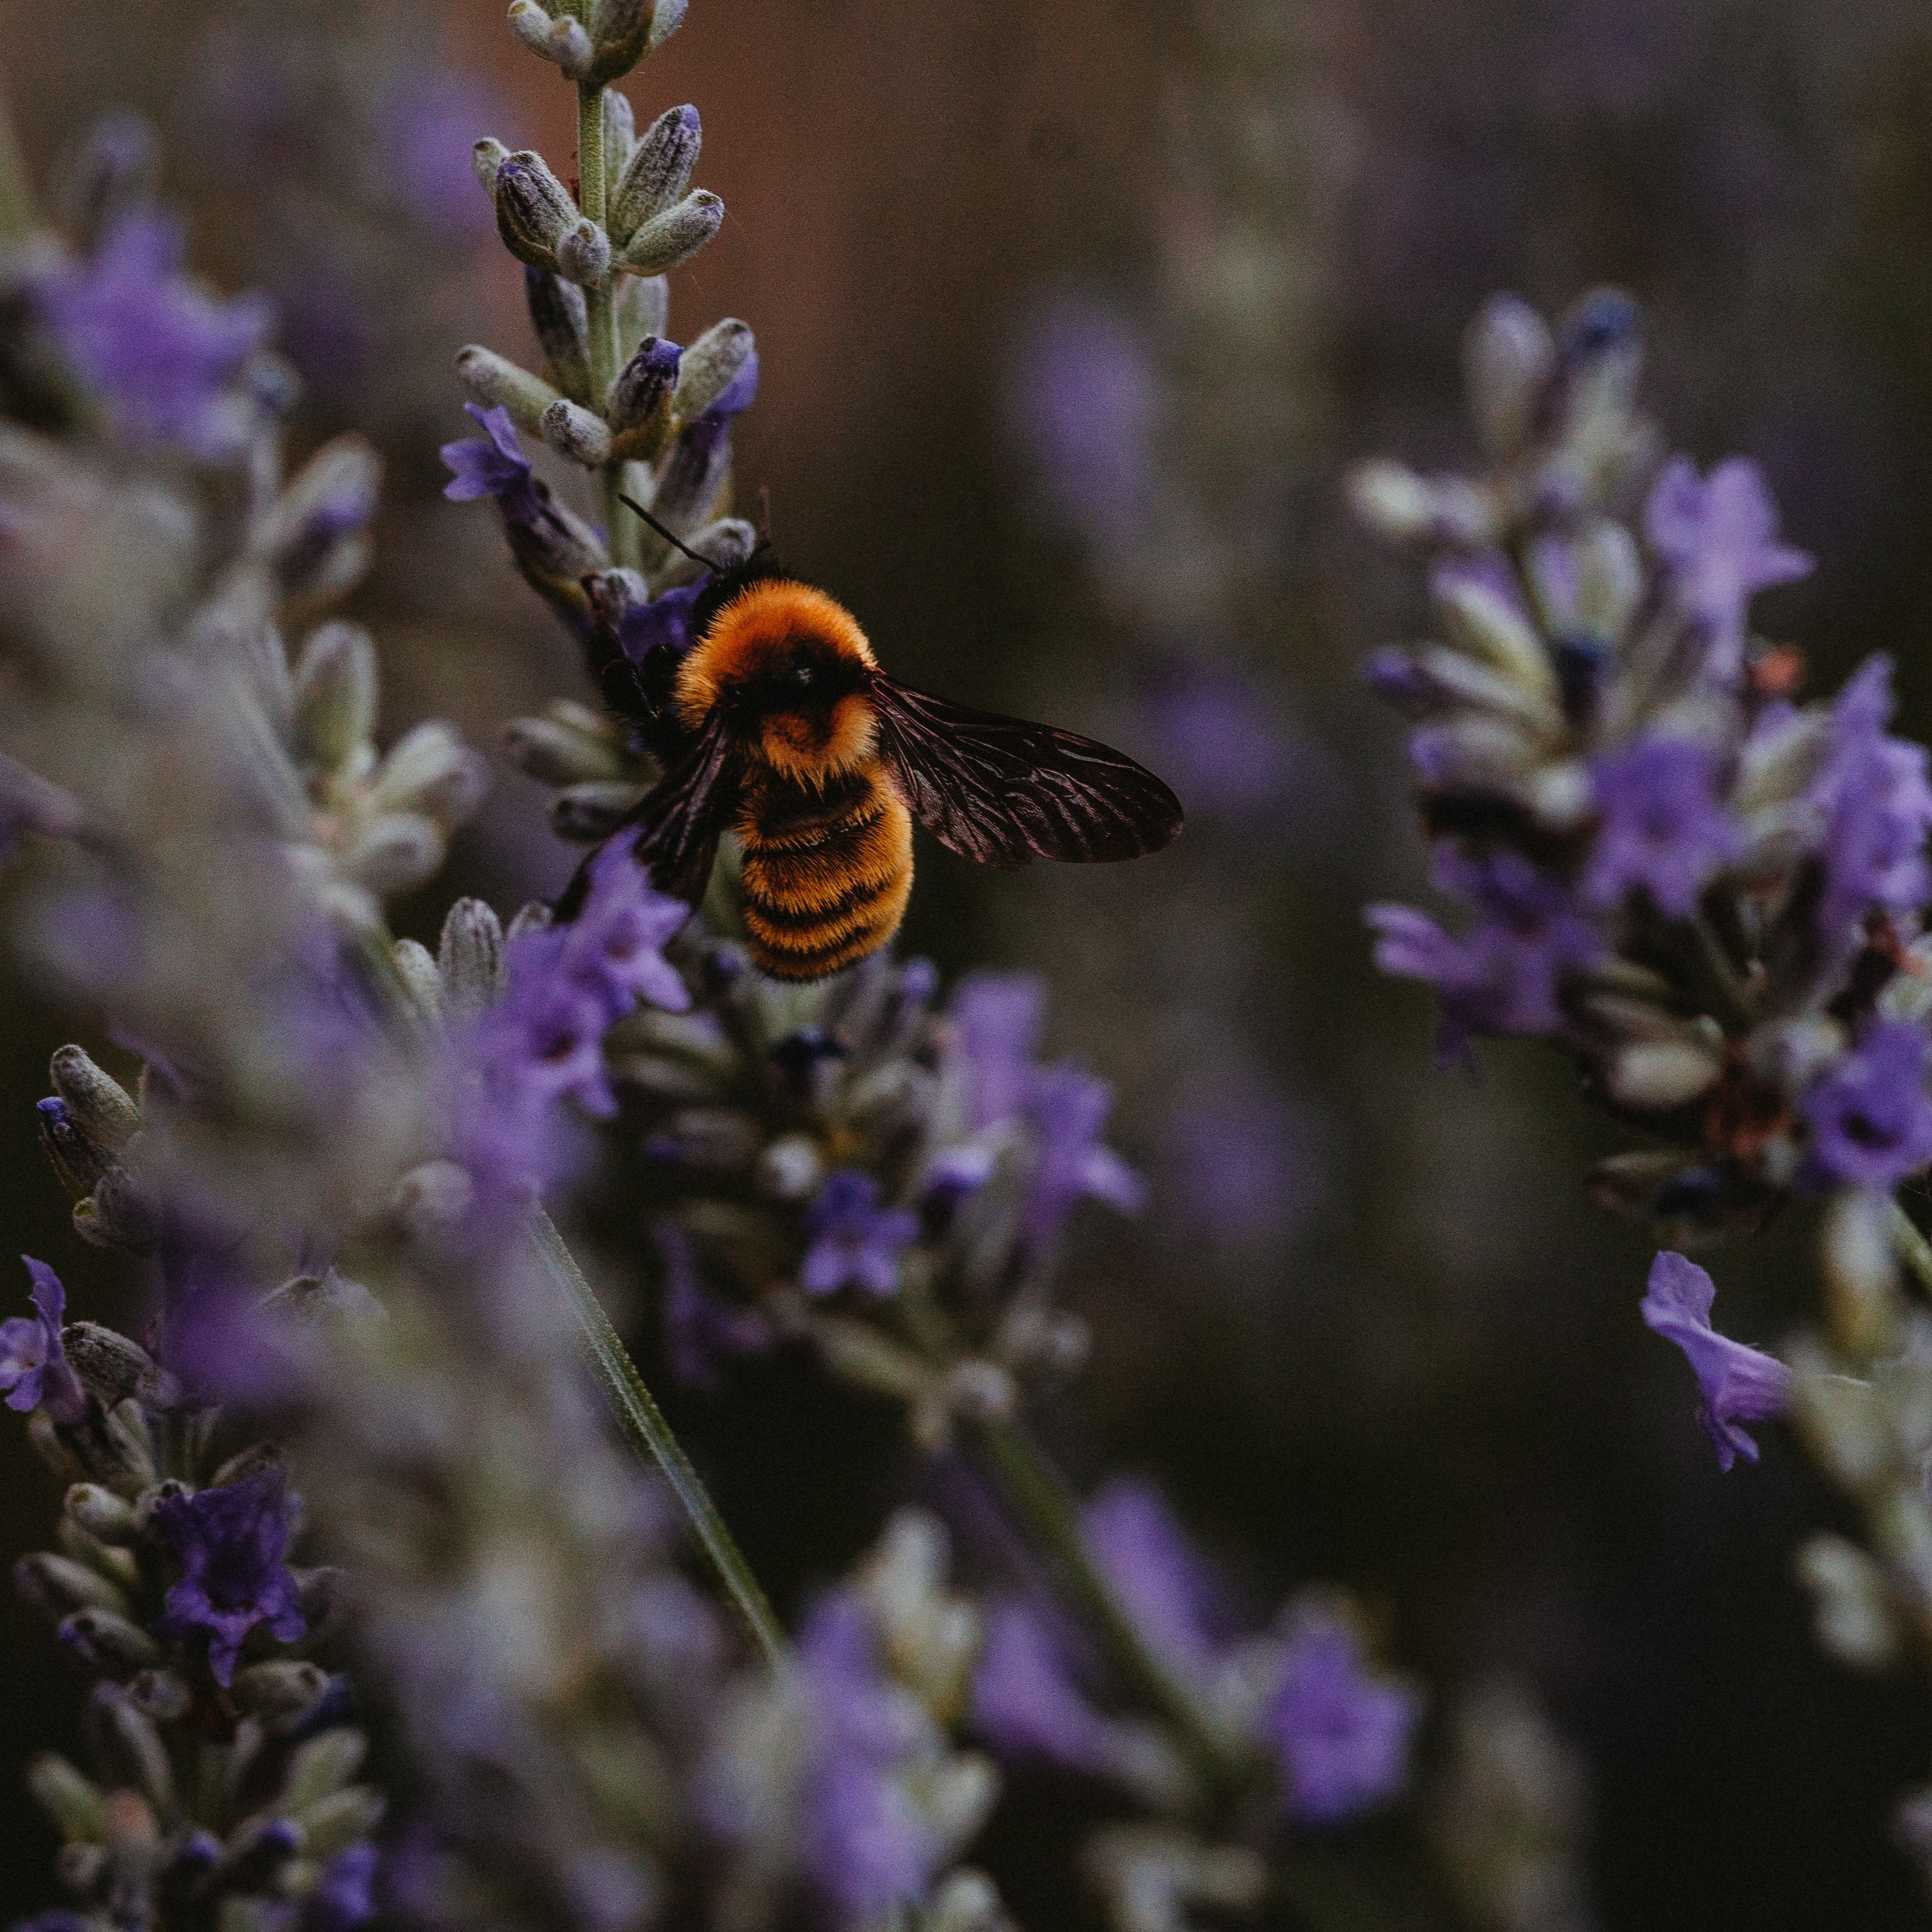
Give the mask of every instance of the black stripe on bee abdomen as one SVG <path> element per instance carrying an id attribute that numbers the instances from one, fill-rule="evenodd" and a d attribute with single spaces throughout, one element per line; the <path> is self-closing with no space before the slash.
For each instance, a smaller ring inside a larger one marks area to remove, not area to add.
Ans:
<path id="1" fill-rule="evenodd" d="M 910 821 L 904 808 L 873 774 L 861 773 L 832 797 L 790 787 L 760 787 L 742 819 L 744 914 L 748 939 L 760 968 L 777 977 L 800 980 L 821 977 L 873 951 L 891 937 L 902 917 L 910 884 Z"/>

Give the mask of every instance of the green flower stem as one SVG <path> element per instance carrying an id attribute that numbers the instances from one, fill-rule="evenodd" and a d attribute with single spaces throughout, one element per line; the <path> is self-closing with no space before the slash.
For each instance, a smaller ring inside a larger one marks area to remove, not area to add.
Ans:
<path id="1" fill-rule="evenodd" d="M 980 1423 L 974 1432 L 981 1459 L 1006 1506 L 1056 1566 L 1067 1589 L 1102 1636 L 1125 1680 L 1138 1698 L 1171 1726 L 1210 1792 L 1236 1790 L 1245 1780 L 1245 1768 L 1187 1690 L 1149 1649 L 1086 1549 L 1073 1500 L 1062 1479 L 1017 1421 L 1008 1419 Z"/>
<path id="2" fill-rule="evenodd" d="M 1932 1294 L 1932 1245 L 1894 1198 L 1888 1204 L 1888 1216 L 1892 1240 L 1895 1252 L 1916 1277 L 1922 1288 Z"/>
<path id="3" fill-rule="evenodd" d="M 551 1277 L 563 1293 L 579 1323 L 585 1357 L 610 1412 L 634 1448 L 653 1460 L 679 1499 L 722 1584 L 769 1666 L 776 1671 L 787 1666 L 788 1642 L 767 1599 L 698 1473 L 680 1444 L 555 1226 L 539 1208 L 532 1223 L 533 1244 Z"/>
<path id="4" fill-rule="evenodd" d="M 578 94 L 579 202 L 584 214 L 602 226 L 607 223 L 610 180 L 607 160 L 603 86 L 579 85 Z M 615 298 L 618 272 L 614 268 L 602 284 L 584 291 L 592 392 L 590 404 L 599 415 L 618 370 L 618 346 Z M 613 561 L 619 566 L 636 567 L 640 559 L 641 525 L 620 500 L 625 488 L 625 464 L 620 460 L 604 464 L 600 474 L 604 520 Z"/>
<path id="5" fill-rule="evenodd" d="M 1003 1418 L 975 1424 L 973 1436 L 981 1462 L 1010 1514 L 1058 1569 L 1064 1586 L 1101 1634 L 1125 1681 L 1138 1699 L 1172 1727 L 1209 1792 L 1233 1793 L 1246 1781 L 1246 1768 L 1185 1686 L 1151 1652 L 1084 1546 L 1075 1502 L 1062 1478 L 1017 1420 Z M 907 1334 L 932 1364 L 940 1366 L 956 1360 L 963 1352 L 950 1320 L 933 1301 L 925 1280 L 909 1273 L 895 1302 Z"/>

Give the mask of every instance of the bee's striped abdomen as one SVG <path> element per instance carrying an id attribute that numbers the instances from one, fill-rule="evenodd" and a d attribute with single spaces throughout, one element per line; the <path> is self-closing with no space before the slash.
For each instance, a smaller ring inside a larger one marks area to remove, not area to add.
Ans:
<path id="1" fill-rule="evenodd" d="M 743 849 L 744 917 L 751 950 L 760 969 L 776 978 L 813 980 L 839 970 L 885 944 L 901 924 L 912 885 L 911 823 L 908 811 L 876 764 L 829 776 L 823 790 L 808 790 L 765 768 L 746 787 L 738 829 Z"/>

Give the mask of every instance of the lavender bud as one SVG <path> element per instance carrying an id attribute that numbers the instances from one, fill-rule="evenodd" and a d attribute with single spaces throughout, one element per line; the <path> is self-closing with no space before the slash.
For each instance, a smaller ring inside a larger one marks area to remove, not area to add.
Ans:
<path id="1" fill-rule="evenodd" d="M 111 1156 L 83 1130 L 63 1100 L 52 1096 L 37 1102 L 40 1142 L 59 1183 L 72 1201 L 84 1200 L 112 1169 Z"/>
<path id="2" fill-rule="evenodd" d="M 497 166 L 491 186 L 500 234 L 509 252 L 527 264 L 545 269 L 556 269 L 557 246 L 584 219 L 574 200 L 539 154 L 526 149 L 508 155 Z"/>
<path id="3" fill-rule="evenodd" d="M 141 1126 L 140 1112 L 131 1096 L 80 1046 L 69 1044 L 56 1051 L 50 1064 L 50 1082 L 78 1126 L 93 1141 L 112 1152 L 119 1153 Z"/>
<path id="4" fill-rule="evenodd" d="M 142 1671 L 127 1686 L 128 1694 L 136 1707 L 158 1724 L 173 1724 L 185 1715 L 193 1702 L 192 1694 L 182 1679 L 170 1670 L 156 1669 Z"/>
<path id="5" fill-rule="evenodd" d="M 560 837 L 578 843 L 598 843 L 613 834 L 644 797 L 646 787 L 626 781 L 595 781 L 573 784 L 562 790 L 553 802 L 550 814 L 550 826 Z"/>
<path id="6" fill-rule="evenodd" d="M 367 1740 L 358 1731 L 344 1726 L 326 1731 L 300 1745 L 292 1756 L 283 1784 L 280 1802 L 290 1814 L 298 1816 L 350 1784 L 367 1756 Z"/>
<path id="7" fill-rule="evenodd" d="M 65 1759 L 49 1752 L 36 1756 L 28 1766 L 26 1780 L 31 1796 L 67 1837 L 98 1842 L 106 1834 L 106 1800 L 98 1786 Z"/>
<path id="8" fill-rule="evenodd" d="M 344 435 L 333 439 L 314 454 L 276 502 L 267 521 L 261 550 L 291 594 L 320 597 L 346 590 L 359 575 L 368 556 L 364 533 L 375 512 L 381 476 L 381 460 L 373 447 L 358 435 Z"/>
<path id="9" fill-rule="evenodd" d="M 691 422 L 712 406 L 742 374 L 756 354 L 753 330 L 742 322 L 729 317 L 713 325 L 686 349 L 673 405 L 680 422 Z"/>
<path id="10" fill-rule="evenodd" d="M 608 220 L 612 239 L 620 248 L 628 242 L 640 226 L 680 200 L 688 190 L 701 148 L 701 123 L 695 106 L 687 105 L 669 110 L 654 122 L 638 146 L 611 196 Z"/>
<path id="11" fill-rule="evenodd" d="M 442 1016 L 442 984 L 434 957 L 418 941 L 407 938 L 394 941 L 391 952 L 393 964 L 418 1016 L 431 1025 L 440 1024 Z"/>
<path id="12" fill-rule="evenodd" d="M 628 458 L 655 456 L 670 432 L 670 398 L 678 386 L 683 352 L 676 345 L 646 335 L 613 382 L 605 400 L 607 417 L 619 440 L 619 453 Z"/>
<path id="13" fill-rule="evenodd" d="M 381 1822 L 387 1806 L 382 1793 L 366 1786 L 355 1786 L 335 1792 L 304 1810 L 300 1818 L 310 1856 L 324 1859 L 373 1832 Z"/>
<path id="14" fill-rule="evenodd" d="M 157 1516 L 162 1505 L 170 1501 L 193 1494 L 191 1486 L 178 1478 L 169 1478 L 144 1488 L 134 1502 L 136 1532 L 144 1538 L 155 1534 Z M 218 1472 L 212 1486 L 223 1486 L 220 1471 Z"/>
<path id="15" fill-rule="evenodd" d="M 418 812 L 445 826 L 454 826 L 470 817 L 488 786 L 487 771 L 482 760 L 446 722 L 432 719 L 414 727 L 388 752 L 369 795 L 370 804 L 377 812 Z"/>
<path id="16" fill-rule="evenodd" d="M 691 548 L 712 561 L 720 569 L 729 570 L 748 561 L 757 547 L 760 538 L 755 527 L 742 518 L 723 518 L 705 525 L 690 536 Z"/>
<path id="17" fill-rule="evenodd" d="M 133 1540 L 138 1534 L 133 1508 L 127 1501 L 97 1484 L 79 1483 L 70 1486 L 64 1500 L 64 1514 L 93 1538 L 104 1544 L 118 1545 Z"/>
<path id="18" fill-rule="evenodd" d="M 237 1673 L 232 1690 L 238 1706 L 272 1727 L 298 1716 L 318 1703 L 330 1687 L 328 1674 L 311 1662 L 278 1660 L 250 1666 Z"/>
<path id="19" fill-rule="evenodd" d="M 371 822 L 340 859 L 343 877 L 384 898 L 408 890 L 430 878 L 442 865 L 447 845 L 442 831 L 432 819 L 416 813 L 384 814 Z"/>
<path id="20" fill-rule="evenodd" d="M 1706 1048 L 1684 1041 L 1658 1040 L 1638 1042 L 1619 1048 L 1610 1057 L 1604 1074 L 1606 1090 L 1619 1104 L 1640 1109 L 1670 1110 L 1697 1098 L 1715 1082 L 1722 1069 L 1716 1056 Z"/>
<path id="21" fill-rule="evenodd" d="M 952 1871 L 939 1886 L 921 1921 L 922 1932 L 1013 1932 L 1012 1922 L 1006 1914 L 998 1892 L 990 1879 L 975 1869 L 967 1868 Z"/>
<path id="22" fill-rule="evenodd" d="M 125 1617 L 131 1613 L 132 1606 L 124 1590 L 88 1565 L 51 1552 L 40 1552 L 22 1556 L 14 1564 L 14 1577 L 18 1594 L 41 1614 L 57 1624 L 78 1610 L 91 1608 L 104 1610 Z"/>
<path id="23" fill-rule="evenodd" d="M 725 212 L 721 199 L 709 190 L 695 190 L 638 229 L 623 250 L 619 265 L 631 274 L 649 277 L 662 274 L 688 260 L 706 244 L 722 225 Z"/>
<path id="24" fill-rule="evenodd" d="M 1797 1568 L 1800 1578 L 1812 1595 L 1819 1640 L 1826 1649 L 1846 1664 L 1867 1670 L 1883 1669 L 1897 1659 L 1900 1636 L 1892 1612 L 1883 1574 L 1864 1552 L 1842 1537 L 1822 1532 L 1808 1539 L 1797 1552 Z"/>
<path id="25" fill-rule="evenodd" d="M 1471 325 L 1463 344 L 1466 379 L 1476 422 L 1486 450 L 1496 459 L 1507 460 L 1526 441 L 1534 425 L 1535 411 L 1556 363 L 1556 344 L 1548 326 L 1535 310 L 1516 297 L 1503 294 L 1491 298 Z"/>
<path id="26" fill-rule="evenodd" d="M 574 400 L 584 404 L 590 400 L 590 366 L 587 342 L 587 316 L 583 292 L 574 283 L 534 267 L 524 270 L 526 299 L 532 328 L 544 355 L 545 376 L 551 384 Z"/>
<path id="27" fill-rule="evenodd" d="M 160 1663 L 162 1652 L 153 1639 L 128 1618 L 103 1609 L 82 1609 L 62 1620 L 56 1632 L 60 1642 L 84 1666 L 102 1676 L 122 1680 Z"/>
<path id="28" fill-rule="evenodd" d="M 620 175 L 635 148 L 636 139 L 634 112 L 629 99 L 619 89 L 609 87 L 603 95 L 607 167 L 615 175 Z"/>
<path id="29" fill-rule="evenodd" d="M 551 907 L 541 901 L 532 900 L 526 903 L 514 915 L 506 932 L 506 944 L 513 944 L 526 932 L 546 930 L 555 922 Z"/>
<path id="30" fill-rule="evenodd" d="M 972 1358 L 955 1364 L 946 1375 L 946 1400 L 957 1415 L 980 1423 L 1004 1419 L 1012 1415 L 1016 1404 L 1016 1392 L 1011 1375 L 998 1364 Z"/>
<path id="31" fill-rule="evenodd" d="M 1851 1354 L 1880 1357 L 1895 1348 L 1898 1314 L 1894 1252 L 1884 1218 L 1883 1198 L 1863 1190 L 1844 1189 L 1832 1196 L 1826 1215 L 1821 1244 L 1832 1335 Z"/>
<path id="32" fill-rule="evenodd" d="M 138 1494 L 155 1480 L 152 1443 L 138 1403 L 125 1400 L 104 1412 L 95 1426 L 92 1418 L 86 1432 L 68 1431 L 68 1444 L 88 1474 L 123 1494 Z"/>
<path id="33" fill-rule="evenodd" d="M 535 434 L 543 411 L 558 398 L 558 392 L 550 385 L 496 352 L 477 345 L 468 345 L 456 357 L 456 370 L 460 382 L 482 407 L 505 406 L 518 428 Z"/>
<path id="34" fill-rule="evenodd" d="M 763 1128 L 754 1118 L 736 1109 L 720 1108 L 692 1108 L 674 1115 L 668 1133 L 655 1138 L 654 1151 L 682 1164 L 720 1172 L 739 1171 L 752 1166 L 763 1141 Z"/>
<path id="35" fill-rule="evenodd" d="M 377 707 L 378 673 L 374 644 L 365 630 L 338 620 L 322 624 L 309 634 L 295 668 L 296 741 L 303 756 L 326 772 L 357 772 L 374 756 L 370 748 Z"/>
<path id="36" fill-rule="evenodd" d="M 454 902 L 446 916 L 440 939 L 437 962 L 446 1004 L 452 1018 L 460 1022 L 475 1017 L 500 997 L 503 982 L 502 926 L 493 909 L 482 900 L 468 897 Z"/>
<path id="37" fill-rule="evenodd" d="M 520 770 L 548 785 L 561 786 L 596 780 L 609 781 L 618 777 L 624 767 L 622 760 L 608 738 L 559 720 L 554 716 L 514 719 L 502 728 L 499 740 L 506 755 Z"/>
<path id="38" fill-rule="evenodd" d="M 616 298 L 616 319 L 620 343 L 624 353 L 630 353 L 647 335 L 664 338 L 668 326 L 668 286 L 664 276 L 640 277 L 626 275 L 620 278 Z"/>
<path id="39" fill-rule="evenodd" d="M 159 1366 L 136 1342 L 103 1324 L 83 1321 L 68 1324 L 62 1338 L 68 1358 L 83 1384 L 109 1409 L 130 1398 L 146 1407 L 166 1412 L 180 1400 L 180 1384 L 175 1376 Z"/>
<path id="40" fill-rule="evenodd" d="M 682 0 L 597 0 L 591 16 L 591 34 L 596 50 L 586 77 L 593 82 L 608 82 L 622 77 L 676 29 L 685 10 Z"/>
<path id="41" fill-rule="evenodd" d="M 112 1856 L 104 1845 L 90 1844 L 64 1844 L 56 1854 L 56 1870 L 58 1883 L 70 1894 L 85 1895 L 93 1892 L 108 1874 Z"/>
<path id="42" fill-rule="evenodd" d="M 503 143 L 493 138 L 485 137 L 475 142 L 472 153 L 472 167 L 482 188 L 494 196 L 495 179 L 502 166 L 510 157 L 510 152 Z"/>
<path id="43" fill-rule="evenodd" d="M 769 1198 L 790 1201 L 805 1200 L 815 1192 L 824 1174 L 824 1162 L 818 1141 L 808 1134 L 788 1134 L 768 1144 L 758 1157 L 753 1179 L 758 1192 Z"/>
<path id="44" fill-rule="evenodd" d="M 142 1580 L 140 1564 L 130 1549 L 102 1543 L 64 1514 L 56 1522 L 56 1538 L 60 1552 L 131 1592 L 140 1591 Z"/>
<path id="45" fill-rule="evenodd" d="M 91 1245 L 142 1252 L 152 1247 L 160 1232 L 160 1217 L 156 1204 L 127 1170 L 117 1168 L 104 1176 L 90 1198 L 75 1204 L 72 1222 L 77 1234 Z"/>
<path id="46" fill-rule="evenodd" d="M 166 1746 L 154 1721 L 139 1709 L 121 1686 L 104 1684 L 96 1688 L 89 1700 L 87 1726 L 104 1762 L 113 1768 L 116 1783 L 134 1786 L 161 1812 L 168 1812 L 175 1803 L 172 1769 Z"/>
<path id="47" fill-rule="evenodd" d="M 591 287 L 602 286 L 610 272 L 613 255 L 609 238 L 600 226 L 586 218 L 579 221 L 556 244 L 556 256 L 558 272 L 574 282 Z"/>
<path id="48" fill-rule="evenodd" d="M 561 398 L 545 410 L 539 424 L 540 432 L 550 447 L 567 458 L 586 468 L 597 468 L 610 458 L 612 438 L 608 428 L 599 417 L 576 404 Z"/>
<path id="49" fill-rule="evenodd" d="M 554 19 L 530 0 L 513 0 L 508 14 L 508 23 L 516 38 L 532 52 L 559 66 L 569 79 L 579 81 L 586 76 L 592 51 L 590 38 L 579 21 L 568 16 Z"/>

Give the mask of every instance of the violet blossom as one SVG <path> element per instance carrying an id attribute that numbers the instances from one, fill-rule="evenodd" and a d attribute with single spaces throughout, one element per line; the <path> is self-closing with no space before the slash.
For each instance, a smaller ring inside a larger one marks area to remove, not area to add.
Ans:
<path id="1" fill-rule="evenodd" d="M 1703 627 L 1714 649 L 1720 674 L 1729 675 L 1742 650 L 1748 603 L 1756 592 L 1804 577 L 1813 566 L 1808 555 L 1776 542 L 1776 508 L 1756 464 L 1742 458 L 1721 462 L 1703 479 L 1687 458 L 1678 458 L 1666 466 L 1653 486 L 1646 506 L 1645 528 L 1651 545 L 1668 566 L 1683 606 Z"/>
<path id="2" fill-rule="evenodd" d="M 168 1498 L 159 1505 L 155 1520 L 184 1571 L 167 1592 L 156 1631 L 179 1640 L 206 1631 L 210 1671 L 223 1687 L 231 1684 L 243 1643 L 259 1624 L 280 1642 L 293 1642 L 307 1632 L 296 1580 L 285 1562 L 295 1510 L 278 1469 L 260 1471 L 238 1484 Z"/>
<path id="3" fill-rule="evenodd" d="M 1697 1378 L 1700 1396 L 1697 1418 L 1715 1449 L 1720 1470 L 1729 1472 L 1740 1454 L 1754 1464 L 1759 1459 L 1759 1447 L 1741 1424 L 1780 1416 L 1788 1406 L 1792 1384 L 1791 1371 L 1775 1358 L 1715 1333 L 1708 1318 L 1716 1290 L 1708 1274 L 1678 1252 L 1660 1252 L 1653 1263 L 1640 1312 L 1647 1326 L 1682 1348 Z"/>
<path id="4" fill-rule="evenodd" d="M 800 1284 L 809 1295 L 825 1296 L 853 1285 L 878 1298 L 892 1294 L 898 1288 L 899 1256 L 919 1234 L 919 1217 L 908 1209 L 880 1206 L 880 1185 L 875 1177 L 856 1169 L 838 1169 L 826 1176 L 805 1219 L 808 1246 L 799 1270 Z"/>
<path id="5" fill-rule="evenodd" d="M 31 1298 L 35 1312 L 32 1317 L 13 1317 L 0 1324 L 0 1387 L 9 1408 L 23 1413 L 42 1407 L 56 1424 L 72 1424 L 82 1420 L 86 1408 L 86 1394 L 65 1354 L 62 1336 L 65 1300 L 64 1287 L 52 1269 L 38 1260 L 22 1256 L 32 1282 Z"/>
<path id="6" fill-rule="evenodd" d="M 1888 1190 L 1932 1160 L 1932 1096 L 1927 1093 L 1928 1059 L 1932 1059 L 1932 1045 L 1918 1024 L 1891 1019 L 1874 1027 L 1851 1052 L 1805 1094 L 1801 1106 L 1811 1134 L 1808 1176 L 1814 1185 L 1846 1184 Z"/>
<path id="7" fill-rule="evenodd" d="M 244 366 L 263 345 L 272 322 L 272 309 L 259 295 L 220 302 L 181 272 L 184 236 L 177 218 L 144 208 L 124 214 L 104 233 L 90 260 L 62 267 L 37 284 L 33 299 L 41 320 L 75 370 L 106 404 L 117 429 L 132 442 L 174 446 L 205 461 L 219 461 L 236 453 L 245 436 L 250 416 L 236 386 Z"/>
<path id="8" fill-rule="evenodd" d="M 660 1216 L 652 1229 L 666 1270 L 663 1318 L 667 1352 L 674 1373 L 686 1384 L 709 1391 L 718 1384 L 720 1358 L 762 1352 L 772 1348 L 776 1340 L 770 1324 L 753 1310 L 726 1305 L 704 1286 L 690 1240 L 674 1220 Z"/>
<path id="9" fill-rule="evenodd" d="M 1347 1622 L 1332 1615 L 1310 1612 L 1296 1618 L 1284 1652 L 1280 1680 L 1268 1712 L 1268 1730 L 1282 1769 L 1285 1804 L 1291 1816 L 1310 1826 L 1335 1825 L 1389 1801 L 1406 1786 L 1411 1737 L 1421 1714 L 1421 1698 L 1411 1687 L 1367 1669 L 1358 1635 Z"/>
<path id="10" fill-rule="evenodd" d="M 1714 873 L 1741 854 L 1743 838 L 1718 800 L 1713 756 L 1706 747 L 1687 740 L 1655 736 L 1642 740 L 1597 759 L 1592 772 L 1600 822 L 1581 887 L 1586 897 L 1606 908 L 1615 908 L 1631 890 L 1643 890 L 1660 910 L 1674 918 L 1688 918 L 1695 912 L 1703 889 Z"/>

